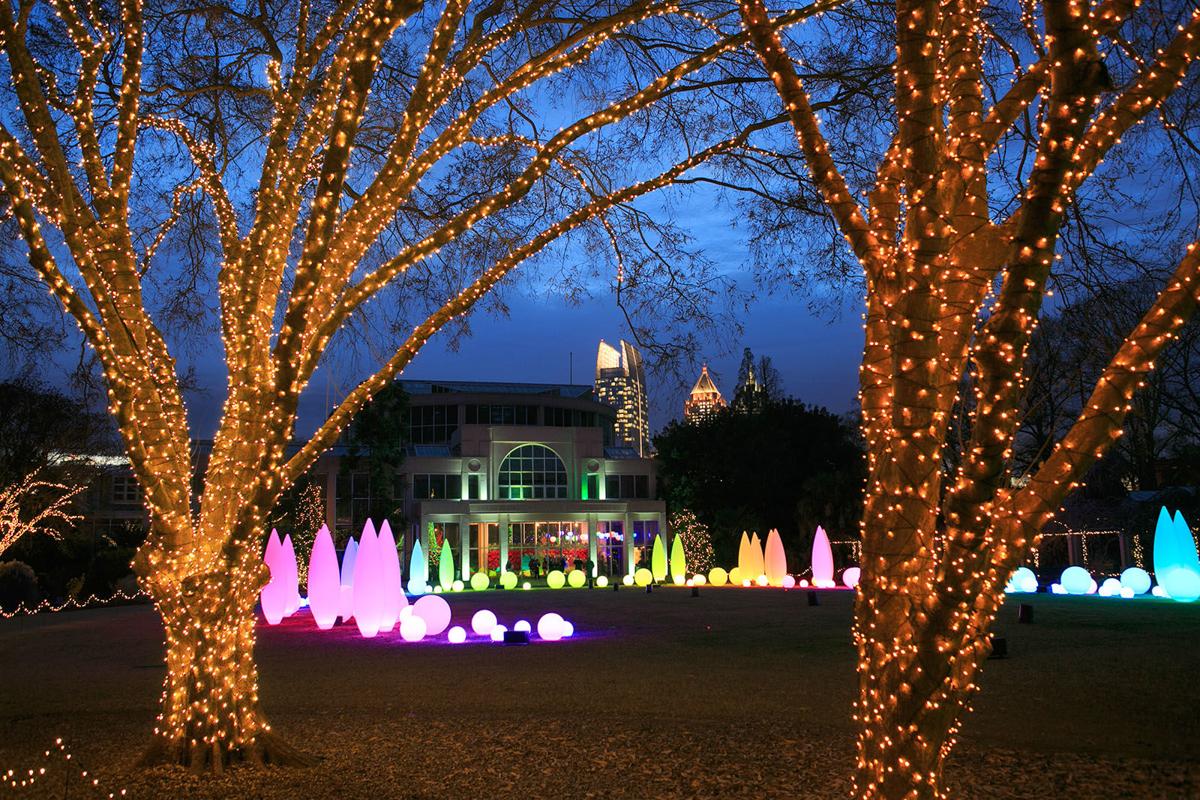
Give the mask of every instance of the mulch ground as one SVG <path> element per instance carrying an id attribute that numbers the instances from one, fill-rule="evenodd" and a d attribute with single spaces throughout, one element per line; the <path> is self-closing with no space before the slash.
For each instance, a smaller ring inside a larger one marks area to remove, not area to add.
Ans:
<path id="1" fill-rule="evenodd" d="M 162 677 L 161 632 L 151 608 L 130 606 L 0 621 L 0 770 L 47 766 L 48 773 L 15 797 L 101 797 L 40 752 L 60 736 L 107 791 L 124 787 L 133 798 L 570 798 L 847 797 L 854 747 L 848 709 L 854 693 L 854 652 L 849 638 L 850 594 L 822 593 L 821 606 L 809 607 L 803 592 L 707 589 L 696 599 L 683 590 L 468 593 L 450 597 L 456 623 L 466 626 L 474 609 L 487 606 L 507 623 L 555 609 L 574 622 L 580 633 L 574 641 L 513 647 L 480 643 L 404 645 L 395 635 L 363 641 L 351 625 L 320 633 L 304 613 L 262 632 L 259 645 L 262 697 L 277 732 L 318 760 L 311 768 L 234 769 L 219 777 L 197 777 L 175 768 L 140 770 L 133 765 L 148 738 Z M 1200 798 L 1200 605 L 1035 596 L 1035 624 L 1016 626 L 1014 609 L 1006 609 L 997 632 L 1008 638 L 1009 658 L 988 663 L 980 696 L 946 772 L 955 798 Z"/>

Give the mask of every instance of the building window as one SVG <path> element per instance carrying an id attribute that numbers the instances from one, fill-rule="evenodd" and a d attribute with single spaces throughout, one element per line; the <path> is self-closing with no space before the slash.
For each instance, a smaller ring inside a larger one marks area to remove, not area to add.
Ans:
<path id="1" fill-rule="evenodd" d="M 422 405 L 409 408 L 410 441 L 414 444 L 448 444 L 457 429 L 458 419 L 458 407 L 454 405 Z"/>
<path id="2" fill-rule="evenodd" d="M 481 499 L 480 482 L 480 476 L 476 474 L 468 475 L 468 499 L 473 500 L 477 500 Z"/>
<path id="3" fill-rule="evenodd" d="M 457 474 L 412 474 L 413 500 L 436 499 L 448 499 L 457 500 L 461 499 L 461 476 Z"/>
<path id="4" fill-rule="evenodd" d="M 561 459 L 550 449 L 542 445 L 529 444 L 517 447 L 502 462 L 498 475 L 499 494 L 501 499 L 518 500 L 568 498 L 567 472 Z"/>
<path id="5" fill-rule="evenodd" d="M 538 425 L 537 417 L 538 407 L 529 405 L 511 405 L 474 404 L 466 406 L 466 424 L 503 425 Z"/>
<path id="6" fill-rule="evenodd" d="M 112 502 L 120 504 L 135 504 L 142 502 L 142 494 L 140 486 L 134 477 L 129 475 L 114 475 L 112 483 Z"/>
<path id="7" fill-rule="evenodd" d="M 606 475 L 606 499 L 649 499 L 649 482 L 648 475 Z"/>

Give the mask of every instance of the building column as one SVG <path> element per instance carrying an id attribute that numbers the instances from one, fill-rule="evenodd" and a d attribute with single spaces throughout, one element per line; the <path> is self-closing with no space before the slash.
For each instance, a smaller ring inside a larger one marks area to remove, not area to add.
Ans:
<path id="1" fill-rule="evenodd" d="M 508 546 L 509 524 L 509 518 L 508 514 L 500 514 L 498 525 L 499 529 L 498 538 L 498 543 L 500 556 L 499 565 L 499 574 L 503 574 L 508 571 Z"/>
<path id="2" fill-rule="evenodd" d="M 626 568 L 626 574 L 633 575 L 635 567 L 634 553 L 635 545 L 632 515 L 627 512 L 623 518 L 623 530 L 624 542 L 623 549 Z"/>
<path id="3" fill-rule="evenodd" d="M 460 544 L 460 575 L 464 583 L 469 583 L 471 573 L 470 556 L 470 520 L 468 516 L 464 515 L 457 516 L 458 521 Z"/>
<path id="4" fill-rule="evenodd" d="M 592 564 L 591 573 L 589 577 L 595 578 L 598 574 L 598 524 L 597 515 L 591 513 L 586 516 L 586 520 L 585 524 L 588 532 L 588 546 L 589 558 Z"/>

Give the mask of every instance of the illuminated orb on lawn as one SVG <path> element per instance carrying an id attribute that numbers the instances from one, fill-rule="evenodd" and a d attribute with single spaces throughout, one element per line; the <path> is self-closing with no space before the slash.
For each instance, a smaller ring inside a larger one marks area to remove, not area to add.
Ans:
<path id="1" fill-rule="evenodd" d="M 698 586 L 704 586 L 707 582 L 706 578 L 703 574 L 699 574 L 699 573 L 693 576 L 692 581 L 693 585 Z"/>
<path id="2" fill-rule="evenodd" d="M 428 631 L 426 621 L 415 613 L 406 617 L 400 622 L 399 629 L 402 639 L 407 642 L 419 642 L 427 635 Z"/>
<path id="3" fill-rule="evenodd" d="M 1005 593 L 1035 593 L 1038 587 L 1036 575 L 1030 568 L 1022 566 L 1016 569 L 1010 578 L 1005 589 Z"/>
<path id="4" fill-rule="evenodd" d="M 472 629 L 476 635 L 483 636 L 489 636 L 497 624 L 497 618 L 493 611 L 486 609 L 481 609 L 472 616 L 471 623 Z"/>
<path id="5" fill-rule="evenodd" d="M 584 571 L 578 569 L 570 572 L 567 577 L 568 584 L 573 588 L 580 588 L 584 586 L 586 581 L 586 575 Z"/>
<path id="6" fill-rule="evenodd" d="M 531 624 L 526 620 L 519 620 L 513 627 L 513 631 L 518 631 L 531 632 L 532 628 Z"/>
<path id="7" fill-rule="evenodd" d="M 650 584 L 653 579 L 653 575 L 649 569 L 644 568 L 640 568 L 636 571 L 634 579 L 636 584 L 640 587 L 644 587 Z"/>
<path id="8" fill-rule="evenodd" d="M 681 575 L 672 575 L 672 583 L 677 586 L 686 584 L 688 585 L 692 585 L 691 581 L 687 579 Z"/>
<path id="9" fill-rule="evenodd" d="M 1065 569 L 1061 575 L 1059 583 L 1067 594 L 1082 595 L 1089 593 L 1093 581 L 1087 570 L 1079 566 L 1070 566 Z"/>
<path id="10" fill-rule="evenodd" d="M 861 579 L 861 567 L 849 567 L 843 572 L 842 579 L 843 585 L 849 588 L 856 588 Z"/>
<path id="11" fill-rule="evenodd" d="M 460 644 L 466 641 L 466 632 L 464 628 L 460 626 L 453 626 L 448 630 L 447 635 L 448 641 L 453 644 Z"/>
<path id="12" fill-rule="evenodd" d="M 1122 588 L 1120 582 L 1117 578 L 1110 577 L 1105 579 L 1099 587 L 1098 594 L 1103 597 L 1108 597 L 1119 596 Z"/>
<path id="13" fill-rule="evenodd" d="M 424 595 L 416 600 L 413 606 L 413 615 L 424 620 L 428 635 L 435 636 L 446 630 L 451 618 L 451 612 L 449 604 L 441 597 L 437 595 Z"/>
<path id="14" fill-rule="evenodd" d="M 714 586 L 723 586 L 727 581 L 729 576 L 726 570 L 718 566 L 711 569 L 708 574 L 708 582 Z"/>
<path id="15" fill-rule="evenodd" d="M 742 569 L 741 567 L 735 567 L 728 571 L 727 576 L 728 582 L 732 585 L 742 585 L 743 580 Z"/>
<path id="16" fill-rule="evenodd" d="M 743 588 L 749 588 L 753 585 L 749 578 L 743 578 L 742 583 Z"/>
<path id="17" fill-rule="evenodd" d="M 1144 594 L 1150 590 L 1151 586 L 1151 579 L 1149 573 L 1140 567 L 1130 567 L 1123 571 L 1120 578 L 1122 586 L 1131 590 L 1134 595 L 1139 595 Z"/>
<path id="18" fill-rule="evenodd" d="M 506 626 L 497 624 L 492 629 L 489 635 L 491 640 L 494 642 L 503 642 L 504 635 L 507 630 Z"/>
<path id="19" fill-rule="evenodd" d="M 529 581 L 525 581 L 522 585 L 522 590 L 530 590 L 531 588 L 531 584 Z"/>
<path id="20" fill-rule="evenodd" d="M 634 583 L 634 577 L 630 574 L 625 574 L 622 579 L 622 583 L 626 586 L 632 586 Z"/>
<path id="21" fill-rule="evenodd" d="M 451 585 L 451 590 L 455 592 L 460 592 L 464 590 L 465 586 L 462 580 L 454 580 Z"/>
<path id="22" fill-rule="evenodd" d="M 562 638 L 569 638 L 573 636 L 575 631 L 572 623 L 566 620 L 564 620 L 562 624 Z"/>
<path id="23" fill-rule="evenodd" d="M 601 575 L 596 578 L 595 582 L 595 586 L 599 588 L 606 588 L 609 584 L 609 579 L 605 575 Z"/>
<path id="24" fill-rule="evenodd" d="M 518 576 L 512 572 L 503 572 L 500 578 L 500 584 L 503 589 L 508 590 L 515 589 L 518 583 Z"/>
<path id="25" fill-rule="evenodd" d="M 755 581 L 756 584 L 761 587 L 765 587 L 769 585 L 769 581 L 768 577 L 764 574 L 760 574 Z"/>
<path id="26" fill-rule="evenodd" d="M 538 636 L 542 639 L 548 641 L 556 641 L 562 638 L 562 628 L 564 621 L 560 614 L 552 612 L 542 615 L 539 619 L 537 625 Z"/>
<path id="27" fill-rule="evenodd" d="M 794 576 L 788 574 L 783 577 L 781 584 L 783 588 L 788 589 L 794 588 L 796 583 Z"/>
<path id="28" fill-rule="evenodd" d="M 482 572 L 476 572 L 471 576 L 470 583 L 471 588 L 476 591 L 482 591 L 488 589 L 490 585 L 490 581 L 487 574 Z"/>
<path id="29" fill-rule="evenodd" d="M 547 586 L 552 589 L 561 589 L 565 583 L 565 575 L 559 570 L 551 570 L 546 577 Z"/>

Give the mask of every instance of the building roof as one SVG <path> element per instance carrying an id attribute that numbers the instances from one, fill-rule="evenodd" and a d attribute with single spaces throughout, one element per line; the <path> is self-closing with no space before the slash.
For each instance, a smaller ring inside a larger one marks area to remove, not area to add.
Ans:
<path id="1" fill-rule="evenodd" d="M 720 392 L 712 380 L 707 370 L 707 365 L 703 365 L 701 374 L 696 383 L 691 391 L 691 395 L 704 394 L 715 394 L 720 396 Z"/>
<path id="2" fill-rule="evenodd" d="M 549 396 L 576 399 L 591 399 L 593 392 L 592 385 L 474 381 L 440 381 L 401 380 L 397 381 L 409 395 L 421 395 L 451 393 L 472 394 L 519 394 L 535 396 Z"/>

